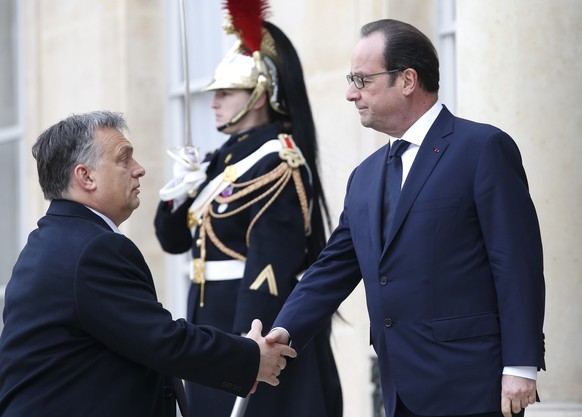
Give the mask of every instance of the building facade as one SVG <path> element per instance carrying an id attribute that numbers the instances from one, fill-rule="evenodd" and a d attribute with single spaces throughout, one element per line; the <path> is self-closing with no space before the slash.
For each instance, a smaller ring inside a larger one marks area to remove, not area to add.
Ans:
<path id="1" fill-rule="evenodd" d="M 441 61 L 441 99 L 459 116 L 493 124 L 507 131 L 519 144 L 541 225 L 544 246 L 547 301 L 545 329 L 547 372 L 540 372 L 538 386 L 542 403 L 531 407 L 528 416 L 582 417 L 582 306 L 582 221 L 578 214 L 582 201 L 582 170 L 576 160 L 582 152 L 582 106 L 577 102 L 582 86 L 582 3 L 577 0 L 293 0 L 271 0 L 271 18 L 292 40 L 302 60 L 319 136 L 323 182 L 335 220 L 340 214 L 347 179 L 353 167 L 385 142 L 384 136 L 361 126 L 353 105 L 345 100 L 345 74 L 349 72 L 351 52 L 364 22 L 391 17 L 412 23 L 429 36 L 437 47 Z M 154 235 L 153 221 L 159 190 L 169 178 L 172 162 L 165 149 L 184 143 L 184 85 L 179 0 L 0 0 L 0 182 L 5 198 L 0 199 L 0 289 L 4 288 L 18 253 L 47 206 L 37 182 L 35 165 L 29 149 L 43 129 L 72 113 L 103 109 L 123 112 L 128 120 L 137 160 L 147 169 L 141 185 L 141 206 L 121 229 L 140 246 L 152 270 L 162 303 L 177 316 L 184 315 L 186 299 L 185 257 L 164 255 Z M 210 80 L 214 68 L 233 41 L 221 32 L 223 16 L 220 0 L 186 0 L 187 16 L 192 141 L 204 151 L 217 147 L 224 138 L 214 131 L 209 105 L 211 96 L 197 91 Z M 361 285 L 341 306 L 342 320 L 334 321 L 333 343 L 343 385 L 345 416 L 374 416 L 372 378 L 373 351 L 368 344 L 369 322 Z"/>

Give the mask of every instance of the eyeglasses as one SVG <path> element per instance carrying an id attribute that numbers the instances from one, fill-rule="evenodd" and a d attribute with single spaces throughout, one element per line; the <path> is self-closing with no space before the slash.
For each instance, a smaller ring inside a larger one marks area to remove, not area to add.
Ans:
<path id="1" fill-rule="evenodd" d="M 392 70 L 381 72 L 371 74 L 359 75 L 351 74 L 345 75 L 349 85 L 353 82 L 356 87 L 356 88 L 360 89 L 364 88 L 365 85 L 364 80 L 365 78 L 383 74 L 388 74 L 402 71 L 402 69 L 396 69 Z"/>

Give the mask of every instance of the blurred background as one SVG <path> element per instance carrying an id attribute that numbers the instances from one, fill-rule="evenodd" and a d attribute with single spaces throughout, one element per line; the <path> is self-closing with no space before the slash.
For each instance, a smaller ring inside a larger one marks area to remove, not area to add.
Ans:
<path id="1" fill-rule="evenodd" d="M 528 416 L 582 417 L 582 217 L 582 171 L 577 157 L 582 155 L 582 108 L 579 102 L 582 91 L 582 1 L 572 0 L 271 0 L 270 19 L 289 36 L 301 57 L 319 136 L 322 178 L 335 223 L 340 213 L 347 178 L 354 167 L 387 140 L 383 135 L 362 127 L 353 105 L 345 100 L 351 53 L 364 23 L 386 17 L 410 22 L 429 36 L 437 48 L 441 63 L 441 100 L 458 116 L 496 125 L 510 134 L 519 145 L 541 226 L 544 245 L 547 300 L 545 328 L 547 372 L 540 372 L 538 386 L 542 402 L 528 409 Z M 166 148 L 184 144 L 184 86 L 179 0 L 0 0 L 0 241 L 0 303 L 14 263 L 29 234 L 49 205 L 42 197 L 30 148 L 39 134 L 49 126 L 73 113 L 104 109 L 123 112 L 129 123 L 136 158 L 148 171 L 141 183 L 141 206 L 121 229 L 138 244 L 152 269 L 161 302 L 177 317 L 185 315 L 188 256 L 164 255 L 154 235 L 153 221 L 159 190 L 170 177 L 172 161 L 166 154 Z M 216 66 L 233 42 L 222 30 L 224 15 L 220 0 L 185 0 L 187 9 L 191 120 L 194 142 L 203 152 L 217 148 L 226 137 L 216 132 L 210 106 L 211 94 L 197 91 L 209 82 Z M 345 320 L 335 320 L 332 341 L 344 391 L 344 416 L 381 416 L 377 401 L 377 380 L 373 372 L 375 354 L 368 344 L 369 322 L 361 285 L 342 305 L 340 311 Z"/>

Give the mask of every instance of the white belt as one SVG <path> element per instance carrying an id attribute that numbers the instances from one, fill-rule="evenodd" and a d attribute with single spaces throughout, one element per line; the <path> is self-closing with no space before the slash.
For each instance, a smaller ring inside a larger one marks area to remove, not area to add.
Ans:
<path id="1" fill-rule="evenodd" d="M 224 260 L 222 261 L 205 261 L 205 270 L 204 277 L 206 281 L 216 281 L 229 280 L 242 279 L 244 273 L 245 265 L 246 265 L 244 261 L 236 260 Z M 303 271 L 295 276 L 299 282 L 306 271 Z M 190 278 L 192 281 L 194 268 L 190 268 Z"/>
<path id="2" fill-rule="evenodd" d="M 204 277 L 206 281 L 216 281 L 227 280 L 242 279 L 245 267 L 245 262 L 238 260 L 225 260 L 223 261 L 205 261 L 205 266 Z M 193 268 L 190 269 L 191 280 L 193 273 Z"/>

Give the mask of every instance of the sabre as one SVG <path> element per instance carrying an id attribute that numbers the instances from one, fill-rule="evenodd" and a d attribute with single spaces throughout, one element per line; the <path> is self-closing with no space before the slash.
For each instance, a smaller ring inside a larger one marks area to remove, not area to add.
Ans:
<path id="1" fill-rule="evenodd" d="M 182 58 L 184 82 L 184 137 L 184 143 L 182 147 L 174 147 L 166 150 L 171 157 L 191 170 L 195 170 L 199 169 L 200 161 L 200 157 L 198 148 L 193 146 L 191 130 L 190 107 L 190 88 L 189 69 L 188 46 L 188 36 L 186 19 L 187 17 L 185 0 L 179 0 L 180 8 L 180 21 L 182 40 Z"/>
<path id="2" fill-rule="evenodd" d="M 243 417 L 244 415 L 250 399 L 250 393 L 248 396 L 244 398 L 240 397 L 237 397 L 231 413 L 229 417 Z"/>

